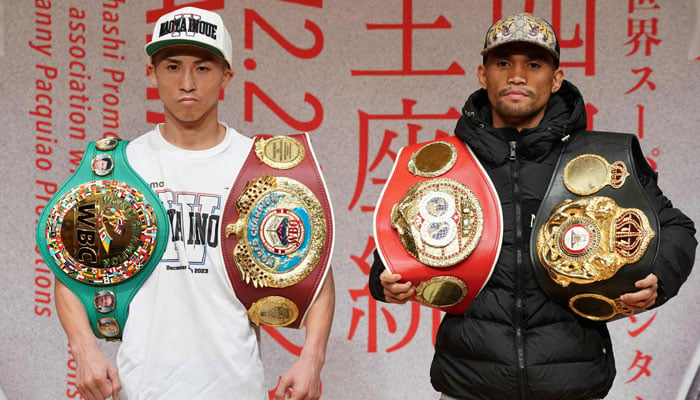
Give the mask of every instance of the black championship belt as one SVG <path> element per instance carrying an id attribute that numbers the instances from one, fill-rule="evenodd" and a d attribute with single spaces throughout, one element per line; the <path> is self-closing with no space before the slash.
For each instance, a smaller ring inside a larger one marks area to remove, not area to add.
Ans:
<path id="1" fill-rule="evenodd" d="M 495 188 L 481 165 L 465 143 L 454 137 L 404 147 L 398 155 L 390 177 L 385 185 L 375 210 L 374 226 L 376 246 L 383 263 L 390 272 L 401 274 L 403 282 L 411 281 L 416 287 L 416 294 L 412 300 L 449 313 L 462 315 L 490 278 L 500 251 L 503 231 L 500 203 Z"/>
<path id="2" fill-rule="evenodd" d="M 548 189 L 536 216 L 530 241 L 532 263 L 539 284 L 552 299 L 583 317 L 598 321 L 608 321 L 631 315 L 631 310 L 625 308 L 619 301 L 620 294 L 639 291 L 633 284 L 648 275 L 657 255 L 659 228 L 658 217 L 640 183 L 638 168 L 647 168 L 653 173 L 643 156 L 637 137 L 630 134 L 602 132 L 586 132 L 574 136 L 564 147 Z"/>
<path id="3" fill-rule="evenodd" d="M 224 208 L 222 230 L 222 251 L 227 273 L 236 295 L 246 308 L 251 322 L 270 326 L 299 328 L 305 320 L 307 312 L 323 285 L 330 264 L 334 234 L 332 208 L 318 164 L 306 133 L 287 136 L 255 136 L 253 147 L 232 187 Z"/>
<path id="4" fill-rule="evenodd" d="M 160 200 L 147 184 L 130 166 L 125 154 L 127 141 L 110 138 L 104 138 L 88 145 L 77 169 L 52 197 L 40 216 L 36 234 L 38 248 L 45 262 L 60 281 L 77 296 L 83 305 L 95 336 L 109 340 L 119 340 L 128 315 L 129 305 L 133 297 L 159 262 L 167 245 L 169 230 L 167 214 Z"/>

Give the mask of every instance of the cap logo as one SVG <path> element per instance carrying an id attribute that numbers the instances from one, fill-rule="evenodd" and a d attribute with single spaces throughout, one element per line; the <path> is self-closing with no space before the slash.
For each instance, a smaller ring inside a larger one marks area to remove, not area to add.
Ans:
<path id="1" fill-rule="evenodd" d="M 232 46 L 230 34 L 219 14 L 206 10 L 193 7 L 185 7 L 171 12 L 160 17 L 154 26 L 151 40 L 145 47 L 145 51 L 148 56 L 152 56 L 158 51 L 171 45 L 186 44 L 201 47 L 226 61 L 230 67 L 232 60 Z"/>
<path id="2" fill-rule="evenodd" d="M 167 35 L 171 35 L 173 37 L 181 37 L 183 34 L 188 37 L 193 37 L 199 34 L 206 36 L 216 41 L 217 25 L 201 20 L 201 16 L 193 14 L 179 14 L 174 16 L 172 20 L 163 22 L 160 26 L 159 37 L 161 38 Z"/>
<path id="3" fill-rule="evenodd" d="M 535 38 L 540 37 L 543 43 L 548 44 L 550 43 L 551 37 L 549 33 L 549 29 L 545 26 L 534 20 L 528 23 L 530 27 L 529 35 Z"/>
<path id="4" fill-rule="evenodd" d="M 510 20 L 506 20 L 501 23 L 493 28 L 493 34 L 492 41 L 497 42 L 499 37 L 506 38 L 511 35 L 511 27 L 514 21 Z"/>

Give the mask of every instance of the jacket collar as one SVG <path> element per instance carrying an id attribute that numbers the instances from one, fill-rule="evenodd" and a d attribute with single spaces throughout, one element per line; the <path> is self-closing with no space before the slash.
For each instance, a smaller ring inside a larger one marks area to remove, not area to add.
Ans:
<path id="1" fill-rule="evenodd" d="M 501 165 L 508 161 L 510 153 L 509 141 L 517 141 L 516 153 L 518 157 L 536 161 L 544 158 L 551 152 L 556 143 L 567 140 L 570 133 L 586 128 L 586 117 L 584 101 L 578 89 L 573 84 L 564 80 L 561 89 L 551 96 L 541 123 L 536 128 L 524 129 L 519 132 L 512 128 L 493 128 L 491 117 L 491 106 L 488 101 L 487 92 L 483 89 L 478 90 L 469 97 L 462 110 L 462 114 L 455 128 L 455 135 L 467 143 L 479 158 L 483 162 L 493 167 Z"/>

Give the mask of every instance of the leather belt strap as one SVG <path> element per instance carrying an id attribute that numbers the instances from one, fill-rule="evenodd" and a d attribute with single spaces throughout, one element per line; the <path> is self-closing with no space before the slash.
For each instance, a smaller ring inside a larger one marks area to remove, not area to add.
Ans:
<path id="1" fill-rule="evenodd" d="M 563 148 L 548 189 L 536 216 L 531 237 L 531 258 L 537 280 L 543 289 L 552 299 L 583 317 L 593 320 L 609 321 L 630 315 L 631 311 L 624 308 L 617 300 L 621 294 L 638 290 L 633 283 L 647 276 L 657 255 L 660 231 L 658 217 L 639 180 L 640 168 L 645 168 L 647 174 L 653 175 L 654 171 L 646 163 L 636 135 L 606 132 L 585 132 L 574 136 Z"/>
<path id="2" fill-rule="evenodd" d="M 401 274 L 403 282 L 410 281 L 418 288 L 413 300 L 449 313 L 463 314 L 490 277 L 500 252 L 503 232 L 500 202 L 495 188 L 481 165 L 466 144 L 454 136 L 443 139 L 404 147 L 398 155 L 392 172 L 385 186 L 375 209 L 374 225 L 376 246 L 382 260 L 389 272 Z"/>
<path id="3" fill-rule="evenodd" d="M 253 147 L 231 189 L 224 207 L 222 233 L 222 251 L 227 273 L 236 295 L 248 310 L 249 319 L 257 325 L 281 326 L 299 328 L 304 322 L 307 312 L 321 289 L 330 264 L 334 235 L 332 208 L 322 176 L 307 134 L 286 136 L 255 136 Z"/>
<path id="4" fill-rule="evenodd" d="M 129 165 L 125 153 L 127 142 L 112 138 L 106 138 L 88 144 L 81 162 L 76 170 L 52 197 L 40 216 L 36 234 L 38 248 L 43 259 L 59 280 L 75 294 L 84 306 L 94 334 L 108 340 L 119 340 L 128 315 L 128 309 L 132 298 L 161 259 L 167 243 L 169 231 L 167 214 L 160 200 L 145 181 Z"/>

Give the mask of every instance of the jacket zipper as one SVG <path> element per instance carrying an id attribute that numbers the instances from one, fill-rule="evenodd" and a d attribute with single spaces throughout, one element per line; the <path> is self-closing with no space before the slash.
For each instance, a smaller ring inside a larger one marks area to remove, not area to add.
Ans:
<path id="1" fill-rule="evenodd" d="M 520 391 L 520 400 L 526 400 L 526 395 L 525 359 L 524 350 L 524 342 L 522 330 L 523 320 L 523 263 L 523 241 L 522 220 L 521 203 L 519 181 L 519 168 L 516 151 L 517 141 L 509 141 L 510 152 L 509 157 L 511 169 L 514 211 L 515 231 L 515 286 L 515 301 L 515 342 L 517 362 L 517 373 Z"/>

